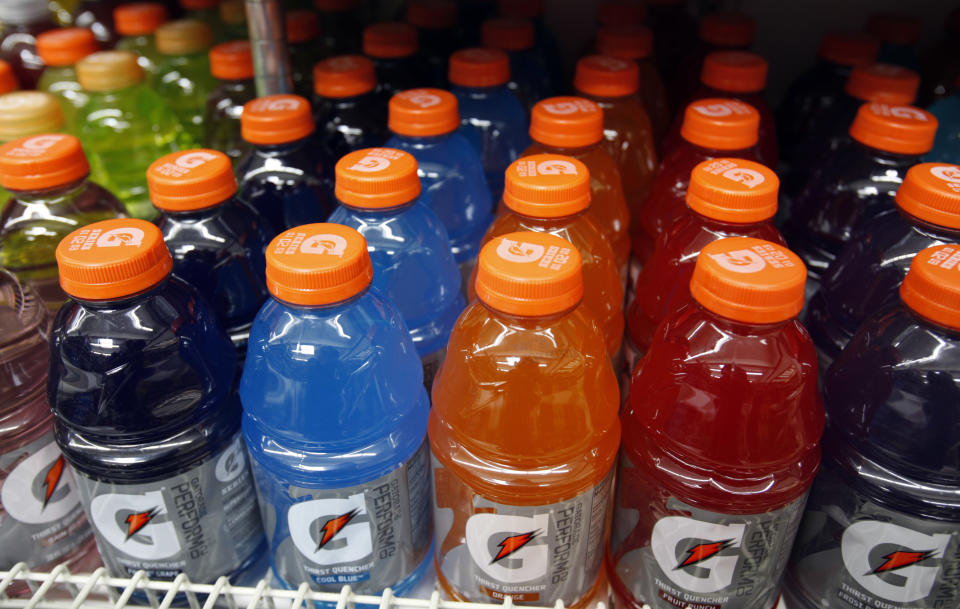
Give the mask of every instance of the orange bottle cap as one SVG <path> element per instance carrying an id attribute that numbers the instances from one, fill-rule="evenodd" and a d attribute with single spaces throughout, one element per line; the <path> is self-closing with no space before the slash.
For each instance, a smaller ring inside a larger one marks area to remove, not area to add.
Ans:
<path id="1" fill-rule="evenodd" d="M 467 87 L 489 87 L 502 85 L 508 82 L 510 78 L 509 60 L 507 54 L 499 49 L 477 47 L 457 51 L 450 56 L 448 78 L 452 84 Z"/>
<path id="2" fill-rule="evenodd" d="M 453 132 L 459 127 L 460 121 L 457 98 L 449 92 L 439 89 L 422 88 L 404 91 L 393 95 L 389 103 L 388 127 L 392 132 L 406 136 L 433 136 Z"/>
<path id="3" fill-rule="evenodd" d="M 858 66 L 872 64 L 876 59 L 879 52 L 880 42 L 874 37 L 862 32 L 829 32 L 822 38 L 818 52 L 819 57 L 829 62 L 846 66 Z"/>
<path id="4" fill-rule="evenodd" d="M 0 146 L 0 185 L 12 191 L 32 191 L 60 187 L 81 179 L 89 174 L 90 168 L 80 142 L 76 137 L 65 134 L 44 134 L 17 139 Z"/>
<path id="5" fill-rule="evenodd" d="M 482 46 L 509 51 L 516 51 L 525 50 L 533 47 L 535 37 L 533 23 L 526 19 L 507 17 L 503 18 L 491 19 L 483 22 L 481 30 Z"/>
<path id="6" fill-rule="evenodd" d="M 317 95 L 328 98 L 342 98 L 358 96 L 374 90 L 376 86 L 376 80 L 374 66 L 369 58 L 359 55 L 348 55 L 330 58 L 316 64 L 313 71 L 314 79 L 314 90 Z"/>
<path id="7" fill-rule="evenodd" d="M 218 7 L 221 0 L 180 0 L 179 2 L 181 7 L 185 10 L 190 11 L 204 10 Z"/>
<path id="8" fill-rule="evenodd" d="M 521 316 L 544 316 L 556 314 L 573 308 L 581 299 L 584 292 L 580 253 L 571 243 L 550 233 L 530 232 L 514 232 L 495 238 L 483 246 L 479 256 L 475 286 L 477 297 L 491 308 L 509 314 Z"/>
<path id="9" fill-rule="evenodd" d="M 721 98 L 707 98 L 690 103 L 685 110 L 681 131 L 682 138 L 693 144 L 704 148 L 720 150 L 742 150 L 757 145 L 760 119 L 758 111 L 748 104 L 736 100 Z"/>
<path id="10" fill-rule="evenodd" d="M 457 4 L 450 0 L 411 0 L 406 15 L 407 22 L 416 27 L 424 29 L 444 29 L 454 27 L 457 22 Z"/>
<path id="11" fill-rule="evenodd" d="M 895 13 L 877 13 L 870 16 L 866 23 L 865 31 L 883 42 L 898 45 L 914 45 L 919 41 L 922 31 L 922 22 L 917 18 L 910 15 Z"/>
<path id="12" fill-rule="evenodd" d="M 955 330 L 960 329 L 960 265 L 960 245 L 936 245 L 925 249 L 916 254 L 911 263 L 910 268 L 899 290 L 900 296 L 904 304 L 919 315 L 938 324 Z"/>
<path id="13" fill-rule="evenodd" d="M 636 62 L 602 55 L 592 55 L 580 59 L 577 63 L 574 82 L 574 87 L 578 92 L 595 97 L 608 98 L 631 96 L 639 90 L 639 69 Z"/>
<path id="14" fill-rule="evenodd" d="M 47 133 L 62 131 L 66 122 L 59 102 L 52 94 L 31 90 L 29 91 L 16 91 L 0 96 L 0 143 L 9 142 L 19 138 Z"/>
<path id="15" fill-rule="evenodd" d="M 498 0 L 497 4 L 498 10 L 498 14 L 505 17 L 512 17 L 530 19 L 536 18 L 540 16 L 544 13 L 544 0 Z"/>
<path id="16" fill-rule="evenodd" d="M 610 0 L 600 5 L 597 9 L 597 22 L 600 26 L 623 25 L 640 25 L 644 23 L 646 19 L 646 8 L 644 4 L 627 0 Z"/>
<path id="17" fill-rule="evenodd" d="M 777 213 L 779 182 L 778 176 L 770 169 L 762 164 L 742 159 L 730 158 L 718 158 L 700 162 L 692 171 L 685 202 L 695 212 L 710 219 L 739 224 L 749 224 L 766 221 Z"/>
<path id="18" fill-rule="evenodd" d="M 278 299 L 295 305 L 312 306 L 328 305 L 344 301 L 358 294 L 368 287 L 374 276 L 365 238 L 354 229 L 343 225 L 331 223 L 315 223 L 295 227 L 276 236 L 268 246 L 266 254 L 266 283 L 271 294 Z"/>
<path id="19" fill-rule="evenodd" d="M 315 8 L 322 12 L 343 12 L 352 10 L 360 6 L 362 0 L 314 0 L 313 3 Z"/>
<path id="20" fill-rule="evenodd" d="M 244 140 L 255 145 L 275 145 L 289 143 L 306 138 L 316 130 L 309 102 L 301 96 L 284 94 L 258 98 L 245 104 L 241 117 L 241 135 Z"/>
<path id="21" fill-rule="evenodd" d="M 209 53 L 211 73 L 214 77 L 223 80 L 245 80 L 254 78 L 254 69 L 250 41 L 238 40 L 220 44 L 213 47 Z"/>
<path id="22" fill-rule="evenodd" d="M 895 65 L 879 63 L 875 63 L 867 65 L 854 67 L 845 84 L 845 92 L 849 95 L 862 101 L 873 101 L 901 105 L 914 103 L 920 82 L 920 76 L 914 71 Z"/>
<path id="23" fill-rule="evenodd" d="M 163 55 L 187 55 L 207 51 L 213 45 L 214 39 L 212 29 L 208 24 L 201 21 L 189 19 L 183 19 L 165 23 L 155 30 L 155 45 L 158 52 Z"/>
<path id="24" fill-rule="evenodd" d="M 700 22 L 699 36 L 701 40 L 718 47 L 741 48 L 750 46 L 754 40 L 756 26 L 754 19 L 750 16 L 738 13 L 726 12 L 716 12 L 705 15 Z"/>
<path id="25" fill-rule="evenodd" d="M 371 57 L 380 58 L 398 58 L 412 56 L 418 50 L 418 39 L 417 30 L 409 24 L 399 22 L 376 23 L 363 29 L 363 53 Z"/>
<path id="26" fill-rule="evenodd" d="M 121 90 L 135 85 L 143 81 L 144 77 L 143 70 L 138 64 L 137 55 L 129 51 L 122 51 L 113 50 L 96 52 L 86 57 L 76 64 L 77 78 L 82 88 L 87 91 L 103 92 Z"/>
<path id="27" fill-rule="evenodd" d="M 160 210 L 174 212 L 197 211 L 218 205 L 230 199 L 237 192 L 237 183 L 230 160 L 224 153 L 207 149 L 196 149 L 168 154 L 154 161 L 147 170 L 146 176 L 151 202 Z"/>
<path id="28" fill-rule="evenodd" d="M 691 296 L 705 308 L 720 316 L 740 322 L 762 324 L 782 322 L 797 316 L 803 308 L 804 289 L 807 275 L 805 265 L 798 256 L 783 246 L 755 238 L 735 237 L 711 242 L 703 248 L 698 256 L 690 285 Z"/>
<path id="29" fill-rule="evenodd" d="M 521 158 L 513 162 L 506 171 L 503 201 L 505 206 L 518 214 L 533 218 L 557 218 L 570 216 L 581 212 L 588 208 L 591 200 L 590 177 L 588 168 L 579 160 L 562 155 L 550 154 L 539 154 Z"/>
<path id="30" fill-rule="evenodd" d="M 60 28 L 47 31 L 38 35 L 36 39 L 36 51 L 47 66 L 68 66 L 73 65 L 85 57 L 99 50 L 99 45 L 92 31 L 86 28 L 73 27 L 69 28 Z"/>
<path id="31" fill-rule="evenodd" d="M 710 53 L 705 57 L 700 78 L 702 83 L 707 86 L 719 91 L 734 93 L 752 93 L 761 91 L 766 87 L 768 64 L 765 59 L 754 53 L 742 51 L 719 51 Z"/>
<path id="32" fill-rule="evenodd" d="M 17 89 L 19 85 L 12 68 L 9 63 L 3 60 L 0 60 L 0 95 L 8 93 Z"/>
<path id="33" fill-rule="evenodd" d="M 904 212 L 932 224 L 953 229 L 960 229 L 960 166 L 943 163 L 922 163 L 913 166 L 909 169 L 896 195 L 896 203 Z"/>
<path id="34" fill-rule="evenodd" d="M 640 25 L 610 25 L 602 27 L 598 30 L 596 46 L 598 51 L 604 55 L 622 59 L 633 60 L 647 58 L 653 54 L 653 33 L 648 27 Z"/>
<path id="35" fill-rule="evenodd" d="M 895 106 L 882 103 L 870 103 L 861 106 L 854 121 L 849 130 L 850 137 L 867 146 L 892 153 L 916 155 L 925 153 L 932 149 L 938 124 L 937 118 L 922 109 L 911 106 Z"/>
<path id="36" fill-rule="evenodd" d="M 157 2 L 138 2 L 119 6 L 114 11 L 114 22 L 116 31 L 123 36 L 137 36 L 151 34 L 168 19 L 168 14 L 164 5 Z"/>
<path id="37" fill-rule="evenodd" d="M 127 218 L 106 220 L 90 224 L 72 232 L 60 241 L 55 253 L 59 271 L 60 285 L 67 294 L 81 300 L 115 300 L 131 296 L 154 287 L 170 275 L 173 263 L 160 231 L 154 224 L 140 219 Z"/>
<path id="38" fill-rule="evenodd" d="M 286 13 L 285 21 L 286 25 L 287 41 L 292 44 L 298 44 L 314 40 L 319 37 L 321 33 L 321 29 L 319 17 L 316 13 L 310 10 L 294 10 Z"/>
<path id="39" fill-rule="evenodd" d="M 416 159 L 407 152 L 389 148 L 370 148 L 352 152 L 342 157 L 335 166 L 335 195 L 338 200 L 347 205 L 365 209 L 380 209 L 394 207 L 408 203 L 417 198 L 422 190 L 417 172 L 418 166 Z"/>
<path id="40" fill-rule="evenodd" d="M 577 148 L 593 145 L 603 139 L 603 113 L 599 106 L 590 100 L 578 97 L 553 97 L 538 102 L 532 110 L 529 134 L 533 140 L 544 145 L 559 148 Z"/>

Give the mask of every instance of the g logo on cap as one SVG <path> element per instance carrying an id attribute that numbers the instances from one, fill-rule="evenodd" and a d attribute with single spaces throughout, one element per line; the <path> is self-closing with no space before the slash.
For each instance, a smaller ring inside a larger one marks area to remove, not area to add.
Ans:
<path id="1" fill-rule="evenodd" d="M 551 159 L 553 160 L 542 161 L 536 165 L 536 173 L 543 175 L 577 175 L 577 167 L 571 162 L 559 159 Z"/>
<path id="2" fill-rule="evenodd" d="M 405 100 L 424 109 L 438 105 L 443 101 L 440 97 L 423 89 L 413 89 L 415 90 L 406 91 L 399 94 L 400 98 Z"/>
<path id="3" fill-rule="evenodd" d="M 541 245 L 515 241 L 503 238 L 498 245 L 496 251 L 499 257 L 510 262 L 521 263 L 528 263 L 537 261 L 544 255 L 545 249 Z"/>
<path id="4" fill-rule="evenodd" d="M 305 239 L 300 246 L 300 252 L 307 254 L 330 254 L 338 257 L 342 257 L 347 247 L 347 241 L 343 237 L 333 234 L 317 234 Z"/>
<path id="5" fill-rule="evenodd" d="M 726 104 L 707 104 L 703 105 L 694 105 L 693 107 L 695 111 L 706 116 L 717 117 L 729 116 L 733 113 L 732 109 Z"/>
<path id="6" fill-rule="evenodd" d="M 723 172 L 721 175 L 726 178 L 744 185 L 751 189 L 765 182 L 765 178 L 762 173 L 756 171 L 748 168 L 738 167 L 734 167 Z"/>
<path id="7" fill-rule="evenodd" d="M 217 158 L 216 156 L 208 152 L 200 151 L 190 152 L 178 157 L 175 161 L 175 164 L 179 167 L 185 169 L 193 169 Z"/>
<path id="8" fill-rule="evenodd" d="M 709 254 L 709 256 L 725 269 L 733 272 L 745 274 L 755 273 L 765 268 L 766 263 L 762 257 L 753 251 L 746 249 L 717 254 Z"/>
<path id="9" fill-rule="evenodd" d="M 349 168 L 351 170 L 370 173 L 381 171 L 389 167 L 391 163 L 390 160 L 379 156 L 365 156 Z"/>
<path id="10" fill-rule="evenodd" d="M 142 244 L 145 234 L 141 229 L 133 227 L 123 227 L 110 230 L 103 233 L 97 238 L 96 247 L 108 247 L 131 246 L 137 247 Z"/>
<path id="11" fill-rule="evenodd" d="M 943 165 L 939 165 L 934 167 L 930 168 L 930 173 L 938 179 L 954 184 L 960 184 L 960 168 L 955 166 Z"/>
<path id="12" fill-rule="evenodd" d="M 596 110 L 596 106 L 592 102 L 585 100 L 576 100 L 574 101 L 568 101 L 549 103 L 543 104 L 543 108 L 548 112 L 552 114 L 562 115 L 573 114 L 580 111 L 591 112 Z"/>
<path id="13" fill-rule="evenodd" d="M 295 110 L 299 108 L 301 103 L 299 99 L 286 97 L 279 99 L 264 99 L 259 101 L 254 104 L 253 109 L 258 112 L 269 111 L 274 111 Z"/>

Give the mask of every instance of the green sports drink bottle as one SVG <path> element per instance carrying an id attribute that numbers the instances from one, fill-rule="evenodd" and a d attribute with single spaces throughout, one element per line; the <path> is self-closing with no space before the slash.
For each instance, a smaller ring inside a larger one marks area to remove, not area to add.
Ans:
<path id="1" fill-rule="evenodd" d="M 50 30 L 37 36 L 36 48 L 46 67 L 37 85 L 38 90 L 47 92 L 57 97 L 63 110 L 67 131 L 75 132 L 77 114 L 87 101 L 87 96 L 77 80 L 75 64 L 99 49 L 99 45 L 91 29 L 73 27 Z"/>
<path id="2" fill-rule="evenodd" d="M 138 62 L 147 74 L 153 74 L 157 68 L 161 58 L 156 49 L 154 35 L 157 28 L 168 20 L 167 11 L 164 5 L 159 2 L 137 2 L 121 5 L 114 10 L 114 21 L 117 32 L 121 37 L 115 48 L 121 50 L 127 50 L 138 54 Z"/>
<path id="3" fill-rule="evenodd" d="M 217 84 L 211 74 L 208 53 L 213 43 L 213 32 L 207 24 L 196 20 L 178 20 L 169 22 L 156 29 L 155 36 L 156 47 L 162 58 L 156 72 L 152 77 L 152 87 L 169 105 L 185 130 L 195 142 L 203 142 L 204 118 L 207 100 Z"/>

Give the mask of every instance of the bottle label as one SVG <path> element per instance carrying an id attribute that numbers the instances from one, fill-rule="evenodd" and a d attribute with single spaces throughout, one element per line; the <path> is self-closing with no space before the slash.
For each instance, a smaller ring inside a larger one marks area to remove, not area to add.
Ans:
<path id="1" fill-rule="evenodd" d="M 508 595 L 517 603 L 551 605 L 562 599 L 568 606 L 581 600 L 595 584 L 601 570 L 606 524 L 609 516 L 613 474 L 613 468 L 599 484 L 569 500 L 540 506 L 519 506 L 496 503 L 483 497 L 434 458 L 434 508 L 437 525 L 437 551 L 441 574 L 457 594 L 472 602 L 502 601 Z"/>
<path id="2" fill-rule="evenodd" d="M 32 567 L 57 563 L 89 539 L 90 529 L 83 512 L 77 487 L 72 471 L 67 465 L 50 432 L 34 441 L 0 456 L 0 476 L 7 474 L 0 488 L 0 569 L 7 569 L 22 560 Z"/>
<path id="3" fill-rule="evenodd" d="M 150 578 L 171 579 L 183 571 L 195 583 L 213 582 L 219 576 L 233 572 L 247 561 L 262 541 L 262 531 L 253 484 L 242 439 L 239 432 L 226 448 L 191 470 L 163 480 L 140 484 L 116 484 L 90 478 L 77 471 L 77 481 L 88 516 L 93 525 L 100 554 L 109 570 L 116 575 L 129 576 L 143 568 Z"/>
<path id="4" fill-rule="evenodd" d="M 823 468 L 815 484 L 791 561 L 788 580 L 792 589 L 811 599 L 818 599 L 819 605 L 843 609 L 944 609 L 960 607 L 960 522 L 918 518 L 879 505 L 859 493 L 831 469 Z"/>
<path id="5" fill-rule="evenodd" d="M 396 585 L 416 570 L 430 551 L 432 528 L 429 500 L 430 476 L 427 445 L 425 441 L 406 463 L 386 475 L 363 484 L 337 489 L 313 489 L 285 485 L 255 462 L 254 468 L 267 530 L 274 556 L 273 564 L 279 577 L 291 587 L 304 581 L 312 583 L 317 590 L 337 591 L 347 583 L 358 593 L 373 593 Z"/>
<path id="6" fill-rule="evenodd" d="M 638 603 L 648 603 L 654 609 L 768 609 L 775 604 L 779 593 L 779 582 L 801 519 L 806 495 L 781 508 L 761 514 L 721 514 L 696 508 L 653 488 L 625 454 L 621 458 L 620 483 L 614 516 L 614 527 L 611 542 L 611 555 L 618 580 Z"/>

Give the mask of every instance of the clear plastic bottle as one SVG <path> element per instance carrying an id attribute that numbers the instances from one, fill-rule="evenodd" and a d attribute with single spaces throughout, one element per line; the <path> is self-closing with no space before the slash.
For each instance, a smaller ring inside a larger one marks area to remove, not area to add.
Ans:
<path id="1" fill-rule="evenodd" d="M 417 28 L 421 57 L 427 64 L 428 86 L 442 88 L 447 86 L 448 60 L 452 53 L 462 47 L 460 34 L 457 21 L 457 4 L 452 0 L 411 0 L 407 7 L 406 22 Z"/>
<path id="2" fill-rule="evenodd" d="M 37 89 L 52 94 L 60 100 L 64 115 L 67 130 L 75 133 L 77 126 L 77 115 L 87 101 L 88 97 L 77 80 L 75 64 L 87 56 L 97 51 L 100 46 L 91 30 L 73 27 L 50 30 L 37 36 L 36 45 L 38 54 L 47 66 L 37 84 Z"/>
<path id="3" fill-rule="evenodd" d="M 457 99 L 452 93 L 438 89 L 414 89 L 395 94 L 390 102 L 389 127 L 394 134 L 384 146 L 405 151 L 415 157 L 421 188 L 420 201 L 430 207 L 445 226 L 450 242 L 453 255 L 460 269 L 462 282 L 466 282 L 475 265 L 480 246 L 480 242 L 492 219 L 491 212 L 493 205 L 479 156 L 459 130 L 460 122 Z"/>
<path id="4" fill-rule="evenodd" d="M 196 143 L 202 142 L 204 135 L 204 118 L 206 110 L 207 100 L 215 87 L 215 81 L 210 72 L 210 61 L 208 53 L 214 42 L 213 32 L 207 24 L 194 20 L 179 20 L 166 23 L 157 28 L 155 35 L 156 47 L 162 58 L 151 80 L 151 86 L 176 115 L 185 133 Z"/>
<path id="5" fill-rule="evenodd" d="M 184 18 L 202 22 L 209 26 L 213 35 L 213 40 L 220 42 L 225 41 L 223 24 L 220 18 L 220 6 L 223 0 L 179 0 L 179 4 Z"/>
<path id="6" fill-rule="evenodd" d="M 114 9 L 125 0 L 79 0 L 75 8 L 72 22 L 72 26 L 88 29 L 94 33 L 101 47 L 105 49 L 110 49 L 114 47 L 119 38 L 115 27 L 113 15 Z"/>
<path id="7" fill-rule="evenodd" d="M 54 252 L 61 239 L 79 226 L 123 215 L 122 205 L 112 194 L 102 187 L 88 180 L 89 166 L 78 138 L 65 134 L 47 134 L 18 139 L 0 146 L 0 184 L 12 194 L 0 217 L 0 266 L 10 270 L 53 310 L 57 310 L 66 298 L 59 284 Z"/>
<path id="8" fill-rule="evenodd" d="M 419 44 L 416 28 L 406 23 L 396 22 L 385 22 L 370 25 L 363 29 L 363 53 L 373 61 L 375 69 L 378 92 L 385 110 L 393 94 L 404 90 L 426 86 L 430 81 L 418 54 Z"/>
<path id="9" fill-rule="evenodd" d="M 4 0 L 0 5 L 0 58 L 11 65 L 18 81 L 23 89 L 35 89 L 45 65 L 35 50 L 36 35 L 56 27 L 47 0 Z"/>
<path id="10" fill-rule="evenodd" d="M 399 312 L 371 283 L 374 272 L 364 238 L 351 228 L 335 224 L 310 224 L 286 231 L 272 241 L 268 250 L 267 278 L 272 296 L 255 320 L 240 390 L 244 413 L 243 429 L 252 460 L 262 511 L 276 516 L 268 522 L 273 572 L 288 589 L 307 583 L 314 589 L 335 592 L 347 583 L 360 594 L 379 594 L 385 587 L 404 595 L 421 579 L 431 563 L 430 461 L 425 435 L 429 403 L 422 381 L 420 362 Z"/>
<path id="11" fill-rule="evenodd" d="M 249 41 L 240 40 L 219 44 L 211 49 L 209 54 L 211 74 L 219 81 L 207 100 L 203 124 L 204 131 L 203 146 L 224 152 L 235 164 L 250 148 L 241 136 L 241 118 L 245 104 L 253 100 L 256 96 L 253 60 Z"/>
<path id="12" fill-rule="evenodd" d="M 294 93 L 308 99 L 313 95 L 312 73 L 315 65 L 324 58 L 322 46 L 319 42 L 322 33 L 319 16 L 313 10 L 288 10 L 285 17 L 288 48 L 290 59 L 291 74 L 293 81 Z"/>
<path id="13" fill-rule="evenodd" d="M 497 0 L 497 11 L 500 17 L 529 20 L 533 24 L 534 30 L 534 51 L 542 64 L 546 66 L 548 76 L 550 84 L 550 94 L 558 90 L 563 80 L 563 68 L 562 55 L 556 38 L 546 23 L 545 14 L 545 0 Z"/>
<path id="14" fill-rule="evenodd" d="M 161 58 L 156 48 L 155 37 L 155 30 L 168 20 L 167 10 L 164 5 L 158 2 L 137 2 L 118 6 L 114 12 L 114 21 L 117 32 L 121 37 L 118 41 L 115 48 L 119 50 L 127 50 L 137 54 L 140 66 L 148 75 L 152 75 L 156 70 Z"/>
<path id="15" fill-rule="evenodd" d="M 510 80 L 507 86 L 520 100 L 529 111 L 540 101 L 555 94 L 555 88 L 542 57 L 535 51 L 535 33 L 533 23 L 527 19 L 513 18 L 498 18 L 485 21 L 482 25 L 482 46 L 499 49 L 508 53 L 510 61 Z"/>

